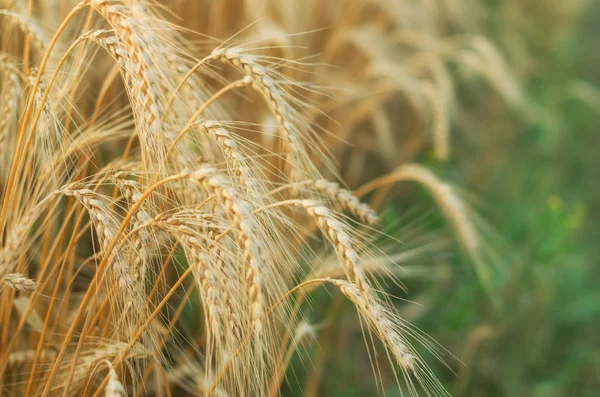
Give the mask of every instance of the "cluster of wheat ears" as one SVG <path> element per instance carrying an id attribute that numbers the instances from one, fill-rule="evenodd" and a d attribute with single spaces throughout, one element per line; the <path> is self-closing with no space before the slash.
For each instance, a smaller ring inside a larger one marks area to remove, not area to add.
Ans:
<path id="1" fill-rule="evenodd" d="M 478 35 L 445 35 L 440 27 L 455 23 L 458 1 L 357 1 L 322 2 L 316 1 L 178 1 L 153 3 L 130 0 L 4 0 L 0 2 L 0 194 L 0 393 L 10 395 L 167 395 L 186 392 L 192 395 L 266 396 L 280 393 L 292 355 L 319 341 L 318 327 L 306 321 L 312 291 L 323 288 L 342 294 L 358 311 L 377 377 L 381 356 L 388 358 L 399 389 L 411 394 L 443 395 L 447 394 L 419 353 L 423 347 L 441 360 L 445 350 L 400 317 L 395 305 L 378 284 L 385 278 L 396 282 L 393 256 L 404 252 L 400 243 L 391 252 L 377 246 L 378 207 L 386 187 L 401 181 L 417 182 L 430 192 L 484 282 L 489 277 L 481 253 L 480 238 L 469 216 L 469 209 L 456 191 L 425 167 L 407 161 L 428 146 L 441 161 L 450 158 L 451 109 L 459 106 L 453 86 L 456 79 L 476 76 L 510 106 L 523 104 L 519 85 L 493 44 Z M 191 306 L 199 321 L 188 321 L 182 313 Z M 342 180 L 352 185 L 368 182 L 352 193 Z M 368 195 L 376 200 L 371 207 L 359 198 Z"/>

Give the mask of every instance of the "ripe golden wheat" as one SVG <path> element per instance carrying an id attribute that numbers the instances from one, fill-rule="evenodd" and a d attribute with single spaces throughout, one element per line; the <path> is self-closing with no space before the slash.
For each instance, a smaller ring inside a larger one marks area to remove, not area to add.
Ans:
<path id="1" fill-rule="evenodd" d="M 441 360 L 442 349 L 402 319 L 373 276 L 394 276 L 387 262 L 395 257 L 410 260 L 413 254 L 396 246 L 389 257 L 379 253 L 365 230 L 378 227 L 378 213 L 357 197 L 399 181 L 416 181 L 429 190 L 458 236 L 484 282 L 490 277 L 481 254 L 481 242 L 466 205 L 453 188 L 420 165 L 404 164 L 429 144 L 442 162 L 452 157 L 452 110 L 460 106 L 453 87 L 464 76 L 483 80 L 509 107 L 525 105 L 518 74 L 512 72 L 494 45 L 478 34 L 446 36 L 435 27 L 455 20 L 459 2 L 447 0 L 439 10 L 432 2 L 388 1 L 341 1 L 323 9 L 318 1 L 172 1 L 159 3 L 122 0 L 4 0 L 0 2 L 0 194 L 0 384 L 9 395 L 168 395 L 179 392 L 191 395 L 250 396 L 278 395 L 293 354 L 319 337 L 317 325 L 306 322 L 306 297 L 317 288 L 335 288 L 355 306 L 368 335 L 370 353 L 384 348 L 400 390 L 431 395 L 447 394 L 418 352 L 420 345 Z M 425 28 L 403 23 L 399 13 L 412 14 Z M 353 194 L 341 180 L 356 186 L 378 176 Z M 186 319 L 183 312 L 191 304 L 196 320 Z M 364 166 L 375 153 L 379 159 L 373 167 Z M 392 104 L 402 101 L 403 111 L 397 115 Z M 376 377 L 380 360 L 372 355 Z"/>

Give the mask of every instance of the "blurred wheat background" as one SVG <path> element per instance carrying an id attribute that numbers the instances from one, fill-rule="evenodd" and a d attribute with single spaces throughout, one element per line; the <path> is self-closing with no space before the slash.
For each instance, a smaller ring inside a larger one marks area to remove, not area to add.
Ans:
<path id="1" fill-rule="evenodd" d="M 163 0 L 0 0 L 0 395 L 11 396 L 536 396 L 596 396 L 600 388 L 600 247 L 599 157 L 594 154 L 600 147 L 600 5 L 592 0 Z"/>

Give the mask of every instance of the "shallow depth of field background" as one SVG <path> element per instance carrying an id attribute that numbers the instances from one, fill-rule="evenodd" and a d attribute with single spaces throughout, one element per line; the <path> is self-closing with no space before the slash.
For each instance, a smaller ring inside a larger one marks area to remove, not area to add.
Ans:
<path id="1" fill-rule="evenodd" d="M 497 24 L 513 25 L 514 29 L 531 30 L 531 45 L 541 60 L 532 72 L 525 88 L 528 97 L 534 101 L 540 112 L 534 120 L 524 120 L 502 108 L 489 123 L 504 123 L 507 138 L 495 146 L 477 150 L 461 147 L 460 137 L 453 142 L 454 160 L 442 165 L 426 153 L 419 159 L 474 194 L 477 208 L 496 240 L 488 242 L 496 249 L 501 270 L 493 285 L 494 304 L 458 255 L 434 261 L 430 279 L 404 280 L 411 294 L 401 296 L 420 303 L 400 312 L 466 364 L 451 359 L 450 363 L 458 377 L 442 367 L 433 369 L 454 396 L 596 396 L 600 390 L 600 247 L 600 91 L 600 7 L 598 2 L 589 2 L 560 40 L 547 48 L 545 32 L 553 30 L 552 20 L 538 14 L 537 2 L 531 2 L 529 13 L 514 21 L 502 20 L 490 22 L 489 28 L 492 32 Z M 364 396 L 373 390 L 373 379 L 366 350 L 357 351 L 363 340 L 352 311 L 347 311 L 326 322 L 326 339 L 319 341 L 320 347 L 328 350 L 328 358 L 319 367 L 325 395 Z M 385 207 L 384 224 L 403 224 L 403 200 L 399 195 L 396 202 Z M 413 192 L 424 202 L 421 214 L 433 230 L 439 225 L 427 211 L 428 195 L 417 189 Z M 384 376 L 384 388 L 388 395 L 397 395 L 396 386 Z M 577 84 L 583 81 L 596 91 L 579 96 Z M 297 368 L 311 368 L 311 364 L 297 360 Z M 470 93 L 466 88 L 462 99 L 468 101 Z M 355 327 L 353 335 L 348 336 L 347 327 Z M 304 375 L 299 375 L 298 385 L 304 385 Z M 289 395 L 301 395 L 302 386 Z M 471 107 L 475 111 L 479 105 L 475 99 Z M 486 162 L 493 164 L 493 169 L 486 168 Z M 361 379 L 365 387 L 356 388 Z"/>
<path id="2" fill-rule="evenodd" d="M 476 194 L 482 215 L 501 241 L 495 242 L 503 269 L 501 278 L 494 280 L 494 293 L 499 305 L 494 305 L 472 277 L 446 277 L 425 283 L 406 281 L 413 299 L 425 305 L 413 312 L 415 324 L 431 335 L 467 365 L 454 365 L 458 378 L 444 370 L 447 388 L 455 396 L 595 396 L 600 389 L 600 244 L 600 111 L 600 47 L 600 8 L 597 2 L 591 2 L 576 19 L 571 31 L 550 51 L 539 50 L 546 59 L 538 65 L 526 87 L 527 95 L 540 105 L 541 117 L 533 121 L 507 125 L 506 135 L 513 135 L 512 141 L 473 158 L 459 158 L 447 168 L 430 161 L 430 165 Z M 351 396 L 365 395 L 348 385 L 351 379 L 368 371 L 357 366 L 358 361 L 351 356 L 340 358 L 355 341 L 336 338 L 334 329 L 331 337 L 341 355 L 333 355 L 346 365 L 323 375 L 340 379 L 330 393 Z M 569 92 L 568 86 L 583 79 L 596 88 L 594 102 L 586 103 Z M 531 38 L 540 48 L 544 48 L 544 31 L 551 28 L 551 22 L 541 20 L 540 34 Z M 403 206 L 400 200 L 397 205 L 389 205 L 387 220 L 394 223 Z M 536 16 L 535 1 L 528 14 L 517 24 L 522 29 L 528 29 L 527 20 Z M 498 159 L 496 168 L 482 172 L 486 160 Z M 464 269 L 455 258 L 449 258 L 446 264 L 452 268 Z M 331 327 L 344 327 L 344 318 Z M 461 153 L 460 143 L 453 148 Z M 500 113 L 499 118 L 512 116 Z"/>

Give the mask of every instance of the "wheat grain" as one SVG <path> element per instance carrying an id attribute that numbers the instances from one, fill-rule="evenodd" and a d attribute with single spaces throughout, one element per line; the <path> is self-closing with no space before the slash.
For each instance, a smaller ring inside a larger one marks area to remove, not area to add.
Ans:
<path id="1" fill-rule="evenodd" d="M 21 274 L 8 274 L 5 279 L 6 285 L 13 289 L 18 290 L 24 292 L 30 293 L 35 291 L 37 286 L 36 282 Z"/>

